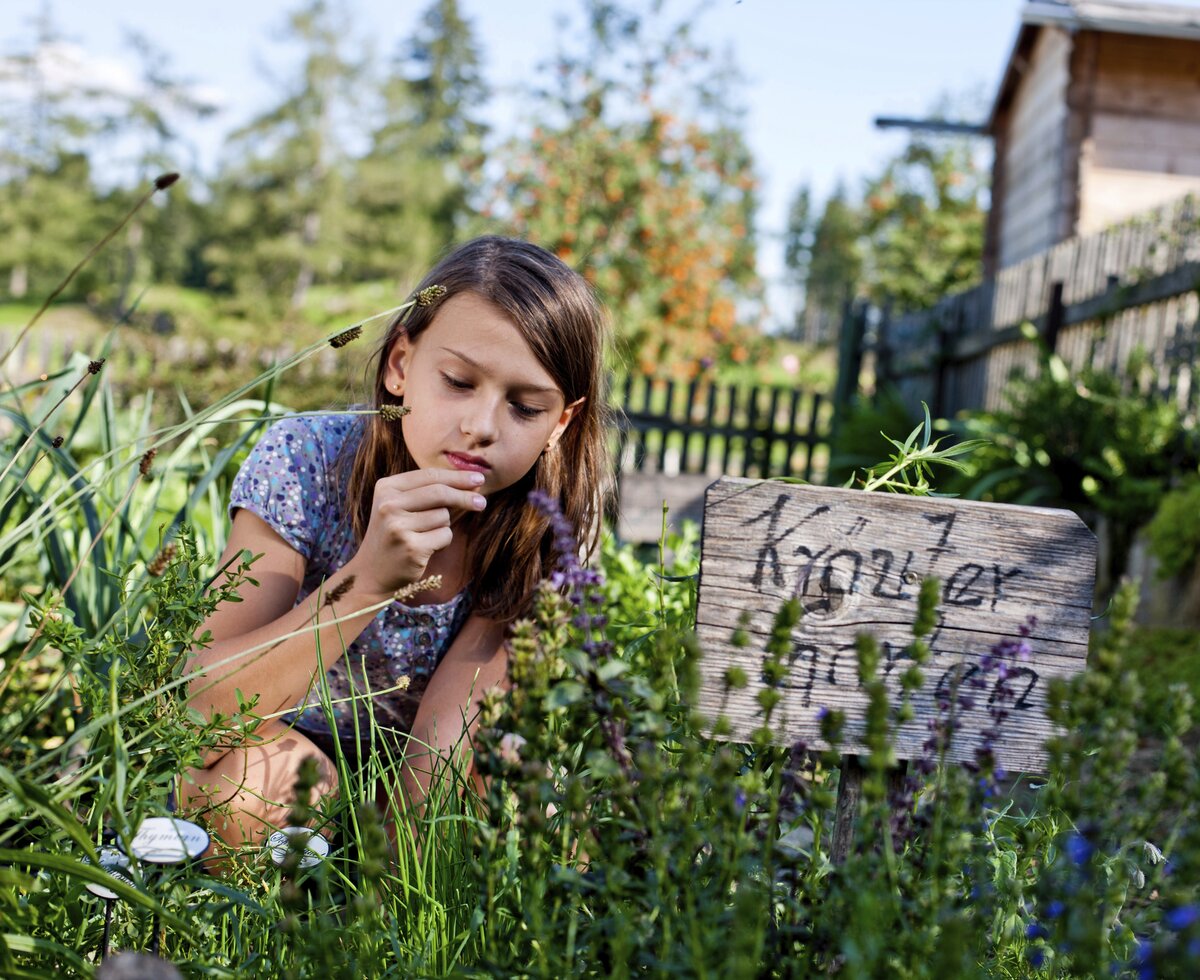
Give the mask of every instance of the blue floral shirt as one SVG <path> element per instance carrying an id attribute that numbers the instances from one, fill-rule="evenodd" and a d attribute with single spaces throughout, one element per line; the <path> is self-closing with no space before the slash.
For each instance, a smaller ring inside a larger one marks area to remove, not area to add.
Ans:
<path id="1" fill-rule="evenodd" d="M 351 559 L 359 545 L 346 509 L 342 463 L 361 437 L 362 417 L 343 415 L 290 416 L 272 425 L 250 453 L 233 482 L 229 513 L 244 507 L 259 516 L 307 561 L 297 604 L 322 587 L 322 583 Z M 354 736 L 354 706 L 359 710 L 360 734 L 365 737 L 372 714 L 377 726 L 403 733 L 410 732 L 418 704 L 432 674 L 470 612 L 465 590 L 445 603 L 411 606 L 398 601 L 381 611 L 326 672 L 338 736 Z M 329 726 L 320 704 L 320 689 L 315 682 L 306 700 L 297 705 L 296 725 L 309 732 L 329 732 Z"/>

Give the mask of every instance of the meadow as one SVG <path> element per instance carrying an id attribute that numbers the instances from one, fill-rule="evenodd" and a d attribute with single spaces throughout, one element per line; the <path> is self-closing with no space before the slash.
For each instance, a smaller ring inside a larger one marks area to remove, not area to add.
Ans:
<path id="1" fill-rule="evenodd" d="M 452 769 L 424 811 L 400 813 L 372 802 L 398 782 L 397 763 L 382 746 L 358 770 L 337 759 L 345 792 L 334 802 L 311 799 L 312 781 L 298 782 L 293 821 L 318 826 L 333 844 L 329 857 L 308 867 L 302 849 L 248 848 L 220 878 L 196 863 L 131 862 L 121 879 L 102 867 L 102 848 L 127 853 L 144 819 L 172 815 L 175 779 L 213 744 L 254 737 L 260 719 L 252 696 L 237 715 L 202 721 L 183 700 L 196 633 L 208 610 L 238 584 L 212 588 L 225 531 L 228 482 L 264 426 L 292 407 L 275 401 L 278 382 L 367 323 L 338 323 L 326 336 L 199 406 L 181 402 L 163 423 L 151 396 L 117 400 L 100 356 L 78 356 L 44 379 L 5 381 L 0 486 L 0 600 L 4 616 L 0 686 L 0 974 L 14 977 L 93 976 L 106 950 L 154 951 L 189 977 L 506 976 L 1184 977 L 1200 968 L 1200 773 L 1196 764 L 1194 682 L 1160 668 L 1183 638 L 1149 649 L 1134 625 L 1135 588 L 1119 588 L 1097 621 L 1087 670 L 1052 690 L 1048 774 L 1004 773 L 997 760 L 949 761 L 966 690 L 947 696 L 920 757 L 899 768 L 891 743 L 902 709 L 880 677 L 880 650 L 869 635 L 858 642 L 857 672 L 868 706 L 862 801 L 850 853 L 835 859 L 832 839 L 844 716 L 826 711 L 819 745 L 794 742 L 771 724 L 777 686 L 800 611 L 786 602 L 768 635 L 743 634 L 746 663 L 766 681 L 761 728 L 749 741 L 720 740 L 694 709 L 702 651 L 694 633 L 699 538 L 693 528 L 666 536 L 651 554 L 607 537 L 597 562 L 600 584 L 568 559 L 511 637 L 511 694 L 485 703 L 476 758 L 490 781 L 482 798 Z M 932 493 L 955 473 L 971 446 L 940 441 L 925 424 L 891 442 L 888 457 L 858 470 L 851 485 L 876 492 Z M 1015 695 L 1005 671 L 1020 653 L 1021 622 L 977 654 L 1000 715 Z M 908 646 L 917 686 L 940 590 L 926 582 Z M 727 672 L 731 691 L 747 683 L 746 671 Z"/>

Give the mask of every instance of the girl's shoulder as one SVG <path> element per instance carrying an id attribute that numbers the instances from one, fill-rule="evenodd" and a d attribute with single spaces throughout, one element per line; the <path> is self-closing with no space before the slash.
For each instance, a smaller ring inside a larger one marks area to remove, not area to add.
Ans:
<path id="1" fill-rule="evenodd" d="M 230 514 L 240 508 L 249 509 L 263 519 L 293 547 L 307 558 L 312 557 L 318 529 L 341 523 L 340 463 L 356 444 L 361 433 L 359 416 L 327 413 L 287 416 L 271 425 L 250 452 L 234 480 L 229 501 Z"/>
<path id="2" fill-rule="evenodd" d="M 362 435 L 361 416 L 342 413 L 306 413 L 286 416 L 270 425 L 254 449 L 261 455 L 283 459 L 301 456 L 313 462 L 322 461 L 331 466 L 336 463 L 344 451 L 353 449 Z"/>

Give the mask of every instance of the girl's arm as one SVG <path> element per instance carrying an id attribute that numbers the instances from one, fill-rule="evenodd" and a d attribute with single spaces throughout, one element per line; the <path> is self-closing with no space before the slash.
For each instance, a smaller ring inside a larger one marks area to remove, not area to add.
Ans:
<path id="1" fill-rule="evenodd" d="M 259 584 L 240 587 L 240 602 L 223 602 L 200 628 L 211 633 L 211 644 L 195 652 L 190 668 L 203 672 L 189 683 L 189 699 L 204 715 L 236 713 L 239 689 L 247 700 L 257 694 L 256 714 L 267 715 L 292 708 L 308 690 L 320 663 L 326 671 L 379 612 L 379 608 L 396 590 L 423 577 L 433 555 L 452 544 L 451 515 L 454 511 L 482 510 L 487 501 L 473 491 L 482 477 L 471 471 L 426 469 L 383 478 L 375 484 L 370 522 L 355 557 L 326 580 L 322 588 L 294 607 L 307 562 L 262 519 L 246 508 L 236 511 L 222 566 L 246 551 L 259 556 L 248 573 Z M 221 756 L 219 752 L 206 761 L 209 766 Z"/>
<path id="2" fill-rule="evenodd" d="M 234 568 L 242 551 L 258 556 L 247 574 L 259 584 L 239 586 L 240 602 L 222 602 L 200 628 L 211 633 L 211 644 L 196 651 L 188 667 L 203 672 L 189 683 L 189 700 L 207 716 L 217 712 L 231 714 L 237 711 L 239 689 L 247 700 L 257 693 L 256 714 L 267 715 L 293 707 L 306 692 L 316 672 L 318 648 L 325 669 L 332 665 L 379 611 L 368 608 L 386 599 L 390 593 L 370 593 L 356 584 L 330 605 L 326 601 L 353 572 L 348 565 L 329 578 L 322 589 L 297 606 L 295 602 L 305 571 L 306 561 L 257 515 L 245 509 L 236 512 L 221 565 L 232 560 Z M 335 625 L 330 621 L 347 616 L 352 618 Z M 206 759 L 210 765 L 219 755 Z"/>
<path id="3" fill-rule="evenodd" d="M 478 721 L 478 706 L 485 692 L 496 687 L 508 689 L 508 654 L 505 625 L 479 616 L 470 616 L 433 674 L 419 706 L 406 752 L 403 772 L 404 782 L 410 804 L 420 807 L 428 795 L 434 774 L 449 761 L 462 773 L 472 772 L 478 790 L 483 791 L 478 777 L 471 768 L 471 744 Z"/>

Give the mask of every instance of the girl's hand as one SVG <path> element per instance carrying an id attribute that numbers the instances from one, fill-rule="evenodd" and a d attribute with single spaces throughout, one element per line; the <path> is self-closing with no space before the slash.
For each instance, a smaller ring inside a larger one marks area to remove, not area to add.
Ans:
<path id="1" fill-rule="evenodd" d="M 479 472 L 451 469 L 423 469 L 383 478 L 375 484 L 370 520 L 362 544 L 350 564 L 359 589 L 384 596 L 422 578 L 433 554 L 452 544 L 451 522 L 464 512 L 484 510 L 487 500 L 475 490 L 484 482 L 485 476 Z"/>

